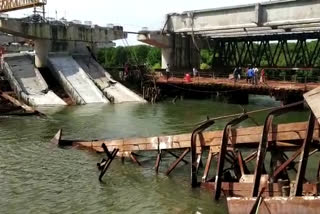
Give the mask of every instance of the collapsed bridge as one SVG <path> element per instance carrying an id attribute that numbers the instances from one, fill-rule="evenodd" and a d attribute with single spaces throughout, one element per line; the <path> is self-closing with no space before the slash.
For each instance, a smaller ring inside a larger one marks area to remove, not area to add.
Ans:
<path id="1" fill-rule="evenodd" d="M 21 19 L 5 18 L 0 18 L 0 31 L 19 37 L 25 38 L 33 41 L 35 53 L 9 54 L 4 57 L 4 72 L 9 80 L 11 86 L 15 91 L 19 98 L 28 104 L 35 106 L 42 105 L 65 105 L 70 103 L 77 104 L 102 103 L 143 102 L 147 102 L 142 98 L 121 84 L 112 79 L 111 75 L 104 70 L 96 61 L 95 55 L 100 47 L 108 47 L 113 44 L 112 40 L 122 39 L 128 37 L 121 26 L 108 27 L 92 26 L 72 23 L 64 21 L 49 21 L 43 18 L 39 19 L 35 19 L 31 17 Z M 53 79 L 57 80 L 53 85 L 59 84 L 64 91 L 67 97 L 63 100 L 56 96 L 47 83 Z"/>

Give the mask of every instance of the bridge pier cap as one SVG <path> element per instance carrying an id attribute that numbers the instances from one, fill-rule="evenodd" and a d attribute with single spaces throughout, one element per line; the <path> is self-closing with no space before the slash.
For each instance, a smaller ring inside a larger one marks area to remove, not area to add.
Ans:
<path id="1" fill-rule="evenodd" d="M 283 0 L 281 1 L 264 2 L 257 4 L 250 4 L 228 7 L 200 10 L 188 11 L 181 13 L 171 13 L 166 15 L 165 24 L 161 31 L 147 32 L 142 32 L 138 36 L 138 40 L 157 47 L 162 48 L 163 56 L 163 63 L 173 62 L 174 64 L 180 57 L 174 55 L 181 54 L 177 49 L 179 45 L 180 39 L 177 40 L 177 35 L 183 37 L 191 37 L 192 40 L 200 40 L 190 44 L 193 46 L 203 47 L 208 49 L 208 41 L 219 40 L 227 40 L 231 41 L 238 40 L 243 40 L 260 41 L 263 39 L 276 40 L 285 38 L 296 39 L 300 36 L 311 36 L 318 39 L 320 31 L 320 1 L 310 0 Z M 196 47 L 191 48 L 185 47 L 186 51 L 197 51 Z"/>
<path id="2" fill-rule="evenodd" d="M 46 65 L 46 59 L 49 52 L 66 52 L 71 54 L 76 53 L 87 53 L 87 46 L 91 47 L 92 51 L 98 48 L 113 45 L 112 41 L 120 39 L 127 38 L 127 33 L 124 32 L 122 26 L 104 27 L 94 25 L 90 26 L 90 25 L 77 24 L 63 21 L 52 21 L 40 20 L 39 22 L 35 22 L 29 17 L 21 19 L 9 18 L 0 18 L 0 31 L 16 36 L 22 37 L 28 39 L 33 40 L 35 44 L 36 60 L 36 64 L 41 67 Z"/>

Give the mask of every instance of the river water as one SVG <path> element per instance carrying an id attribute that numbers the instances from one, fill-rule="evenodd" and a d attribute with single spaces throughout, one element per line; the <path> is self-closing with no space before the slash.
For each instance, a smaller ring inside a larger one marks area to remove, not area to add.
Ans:
<path id="1" fill-rule="evenodd" d="M 104 178 L 105 184 L 99 183 L 96 163 L 100 161 L 103 155 L 74 149 L 62 149 L 57 147 L 49 142 L 59 128 L 63 128 L 65 137 L 75 139 L 137 137 L 191 132 L 197 122 L 204 120 L 208 116 L 218 116 L 241 112 L 241 106 L 212 100 L 183 100 L 174 104 L 170 101 L 153 105 L 149 104 L 92 105 L 62 108 L 46 108 L 41 110 L 48 114 L 48 118 L 26 117 L 16 117 L 0 118 L 0 213 L 140 213 L 195 213 L 199 214 L 214 213 L 227 213 L 225 202 L 213 202 L 211 194 L 205 190 L 191 189 L 189 179 L 189 166 L 181 164 L 168 178 L 164 173 L 172 159 L 165 161 L 160 168 L 160 173 L 156 175 L 153 168 L 155 157 L 147 156 L 141 158 L 143 166 L 139 167 L 128 160 L 122 165 L 120 160 L 114 161 Z M 251 96 L 249 105 L 244 106 L 247 110 L 251 110 L 281 105 L 269 97 Z M 283 122 L 300 121 L 307 119 L 307 113 L 303 112 L 289 114 L 279 119 Z M 262 124 L 266 113 L 261 113 L 253 116 L 258 123 Z M 220 121 L 215 124 L 214 129 L 222 129 L 227 121 Z M 255 125 L 251 120 L 242 124 L 246 126 Z"/>

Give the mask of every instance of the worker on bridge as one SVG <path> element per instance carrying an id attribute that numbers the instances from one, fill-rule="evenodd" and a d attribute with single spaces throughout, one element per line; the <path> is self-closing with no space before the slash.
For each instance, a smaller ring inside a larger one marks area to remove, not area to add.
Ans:
<path id="1" fill-rule="evenodd" d="M 0 46 L 0 58 L 1 70 L 5 69 L 4 68 L 4 57 L 5 51 L 4 47 Z"/>
<path id="2" fill-rule="evenodd" d="M 248 70 L 247 71 L 247 83 L 252 83 L 250 84 L 254 83 L 254 71 L 252 67 L 250 66 Z"/>
<path id="3" fill-rule="evenodd" d="M 166 76 L 167 82 L 170 76 L 170 66 L 171 65 L 167 64 L 166 72 Z"/>

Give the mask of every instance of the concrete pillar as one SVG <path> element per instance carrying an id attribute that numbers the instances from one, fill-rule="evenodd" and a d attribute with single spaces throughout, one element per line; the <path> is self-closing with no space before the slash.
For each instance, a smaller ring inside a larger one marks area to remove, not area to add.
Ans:
<path id="1" fill-rule="evenodd" d="M 49 40 L 36 40 L 34 41 L 35 47 L 34 45 L 35 51 L 35 66 L 38 68 L 42 68 L 47 66 L 48 55 L 50 47 L 50 43 Z"/>
<path id="2" fill-rule="evenodd" d="M 161 49 L 162 51 L 162 69 L 166 69 L 167 68 L 167 64 L 169 64 L 171 68 L 175 66 L 173 58 L 173 49 L 171 48 L 163 48 Z"/>
<path id="3" fill-rule="evenodd" d="M 170 67 L 173 67 L 178 70 L 181 69 L 188 69 L 192 70 L 193 66 L 199 68 L 200 64 L 200 55 L 198 51 L 194 46 L 192 39 L 190 36 L 173 35 L 172 34 L 170 44 L 170 48 L 162 48 L 162 67 L 164 70 L 167 66 L 167 64 L 170 64 Z"/>

